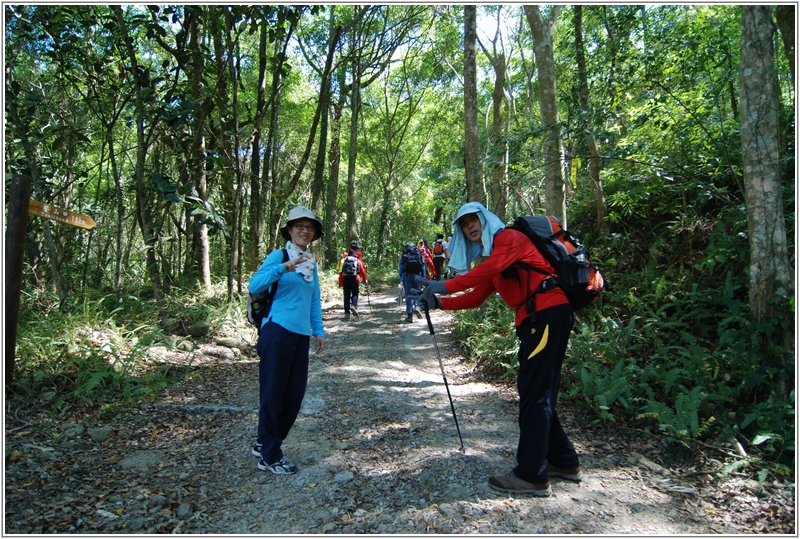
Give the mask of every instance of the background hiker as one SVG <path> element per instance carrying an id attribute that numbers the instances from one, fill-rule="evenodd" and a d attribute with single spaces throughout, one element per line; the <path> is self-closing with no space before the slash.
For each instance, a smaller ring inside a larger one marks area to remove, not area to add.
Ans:
<path id="1" fill-rule="evenodd" d="M 444 242 L 445 254 L 445 261 L 446 269 L 444 278 L 447 279 L 457 276 L 457 272 L 450 266 L 450 260 L 451 256 L 450 247 L 452 239 L 452 236 L 448 236 Z"/>
<path id="2" fill-rule="evenodd" d="M 437 237 L 431 249 L 435 268 L 434 279 L 438 281 L 443 279 L 443 268 L 446 256 L 443 234 L 437 234 Z"/>
<path id="3" fill-rule="evenodd" d="M 364 265 L 359 259 L 356 251 L 351 249 L 348 253 L 344 260 L 338 281 L 339 287 L 343 289 L 345 320 L 349 319 L 351 314 L 358 316 L 357 308 L 359 293 L 359 283 L 362 278 L 366 286 L 367 283 L 367 276 Z"/>
<path id="4" fill-rule="evenodd" d="M 357 256 L 359 260 L 363 263 L 363 256 L 361 250 L 361 244 L 356 240 L 352 240 L 349 249 L 344 250 L 340 256 L 340 260 L 337 264 L 336 269 L 337 272 L 341 272 L 344 260 L 348 255 L 351 250 L 355 251 Z"/>
<path id="5" fill-rule="evenodd" d="M 287 221 L 280 230 L 282 237 L 287 240 L 285 247 L 289 260 L 283 263 L 283 249 L 271 252 L 249 282 L 249 290 L 254 294 L 266 289 L 274 282 L 279 281 L 269 315 L 264 318 L 257 344 L 259 358 L 259 403 L 258 436 L 251 453 L 259 458 L 258 468 L 280 475 L 296 473 L 297 467 L 283 454 L 281 446 L 295 422 L 305 394 L 308 377 L 310 336 L 315 336 L 315 353 L 322 354 L 325 344 L 317 266 L 308 248 L 311 242 L 323 236 L 322 225 L 311 210 L 303 206 L 296 206 L 289 211 Z"/>
<path id="6" fill-rule="evenodd" d="M 417 248 L 423 260 L 423 277 L 432 279 L 435 274 L 435 266 L 433 260 L 432 254 L 427 245 L 427 238 L 424 238 L 417 243 Z"/>
<path id="7" fill-rule="evenodd" d="M 552 287 L 540 291 L 540 285 L 546 276 L 531 270 L 505 271 L 518 263 L 524 263 L 552 273 L 553 268 L 522 232 L 506 228 L 500 219 L 478 202 L 470 202 L 460 208 L 455 220 L 450 264 L 463 275 L 444 282 L 420 280 L 425 290 L 414 294 L 425 308 L 454 310 L 478 307 L 496 291 L 508 306 L 516 312 L 515 326 L 520 343 L 518 380 L 520 437 L 517 452 L 517 465 L 509 474 L 489 477 L 489 485 L 496 490 L 545 496 L 551 495 L 549 477 L 559 477 L 577 482 L 582 479 L 578 455 L 559 422 L 556 407 L 562 364 L 574 319 L 572 309 L 566 296 L 560 288 Z M 468 293 L 454 297 L 436 297 L 469 289 Z M 470 269 L 470 263 L 481 259 L 480 263 Z"/>
<path id="8" fill-rule="evenodd" d="M 410 291 L 417 286 L 416 284 L 415 277 L 423 275 L 424 267 L 422 256 L 417 247 L 411 243 L 407 243 L 400 258 L 399 269 L 399 276 L 401 281 L 406 302 L 406 322 L 412 322 L 414 313 L 421 319 L 422 316 L 414 299 L 410 297 Z"/>

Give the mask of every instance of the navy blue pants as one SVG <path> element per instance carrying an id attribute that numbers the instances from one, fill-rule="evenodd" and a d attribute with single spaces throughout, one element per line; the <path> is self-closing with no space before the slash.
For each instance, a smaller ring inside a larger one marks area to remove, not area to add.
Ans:
<path id="1" fill-rule="evenodd" d="M 269 320 L 262 328 L 256 347 L 260 357 L 259 373 L 260 403 L 258 425 L 258 442 L 262 444 L 262 457 L 268 465 L 283 458 L 281 445 L 295 422 L 302 404 L 307 385 L 309 361 L 309 337 L 289 331 Z"/>
<path id="2" fill-rule="evenodd" d="M 421 286 L 417 283 L 415 279 L 415 274 L 408 273 L 404 273 L 402 278 L 405 296 L 406 298 L 406 314 L 412 314 L 416 306 L 416 302 L 409 297 L 409 294 L 412 289 L 416 289 Z"/>
<path id="3" fill-rule="evenodd" d="M 579 467 L 579 457 L 561 425 L 556 410 L 556 405 L 561 375 L 561 369 L 574 319 L 572 308 L 568 305 L 558 305 L 536 313 L 535 320 L 527 319 L 517 329 L 517 334 L 520 339 L 518 385 L 520 401 L 519 418 L 520 435 L 517 453 L 517 465 L 513 471 L 516 476 L 528 482 L 540 484 L 548 481 L 548 462 L 559 469 Z"/>

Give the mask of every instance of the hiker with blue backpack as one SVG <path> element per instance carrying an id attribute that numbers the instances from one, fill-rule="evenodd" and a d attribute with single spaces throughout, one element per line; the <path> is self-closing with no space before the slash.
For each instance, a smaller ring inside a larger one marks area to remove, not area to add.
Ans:
<path id="1" fill-rule="evenodd" d="M 418 308 L 415 300 L 410 297 L 411 290 L 417 287 L 415 278 L 424 276 L 424 264 L 423 255 L 413 243 L 407 243 L 400 258 L 398 271 L 400 280 L 402 284 L 406 303 L 406 322 L 413 322 L 413 317 L 415 313 L 421 319 L 422 315 Z"/>
<path id="2" fill-rule="evenodd" d="M 573 310 L 566 295 L 548 276 L 554 274 L 554 268 L 526 235 L 517 229 L 509 228 L 495 215 L 478 202 L 469 202 L 461 207 L 455 217 L 449 264 L 460 275 L 447 281 L 416 280 L 425 289 L 411 293 L 425 309 L 459 310 L 478 307 L 496 292 L 516 314 L 515 323 L 517 336 L 520 340 L 518 381 L 520 434 L 517 451 L 517 465 L 509 474 L 489 477 L 489 487 L 503 492 L 524 493 L 545 497 L 551 494 L 550 477 L 558 477 L 577 482 L 581 481 L 581 471 L 578 455 L 562 427 L 556 409 L 562 364 L 574 319 Z M 452 297 L 448 295 L 471 289 L 468 293 Z M 472 262 L 479 263 L 470 269 Z"/>
<path id="3" fill-rule="evenodd" d="M 347 254 L 343 261 L 338 281 L 339 287 L 343 289 L 344 297 L 344 302 L 345 320 L 349 320 L 352 313 L 355 317 L 359 316 L 357 311 L 359 292 L 359 283 L 362 279 L 366 286 L 368 282 L 365 266 L 358 255 L 357 251 L 351 249 Z"/>
<path id="4" fill-rule="evenodd" d="M 284 248 L 271 252 L 249 282 L 249 292 L 256 295 L 276 284 L 270 309 L 261 321 L 257 346 L 259 357 L 259 401 L 258 436 L 251 453 L 259 458 L 258 468 L 279 475 L 295 474 L 298 468 L 283 454 L 281 446 L 295 422 L 305 394 L 308 377 L 310 339 L 314 336 L 316 354 L 321 354 L 325 347 L 318 268 L 308 248 L 309 244 L 323 236 L 323 227 L 312 211 L 304 206 L 297 206 L 290 209 L 287 220 L 280 232 L 286 243 Z"/>

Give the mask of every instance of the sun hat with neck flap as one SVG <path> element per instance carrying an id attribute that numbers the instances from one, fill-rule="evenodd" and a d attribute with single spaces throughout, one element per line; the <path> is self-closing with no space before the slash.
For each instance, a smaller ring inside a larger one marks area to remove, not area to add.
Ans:
<path id="1" fill-rule="evenodd" d="M 323 230 L 322 223 L 318 220 L 310 209 L 304 206 L 295 206 L 289 210 L 286 222 L 280 229 L 281 236 L 288 241 L 292 240 L 288 228 L 297 220 L 303 218 L 313 221 L 315 226 L 315 234 L 312 240 L 312 242 L 320 238 L 324 235 Z"/>

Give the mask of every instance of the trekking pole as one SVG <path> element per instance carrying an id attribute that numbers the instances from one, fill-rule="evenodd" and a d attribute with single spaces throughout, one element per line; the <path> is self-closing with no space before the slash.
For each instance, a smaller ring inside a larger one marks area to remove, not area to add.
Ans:
<path id="1" fill-rule="evenodd" d="M 449 389 L 448 382 L 447 382 L 439 348 L 437 342 L 427 306 L 423 301 L 423 307 L 429 330 L 436 352 L 440 368 L 450 404 L 451 409 L 461 445 L 458 450 L 464 452 L 465 450 L 464 444 L 461 435 L 453 402 Z"/>

